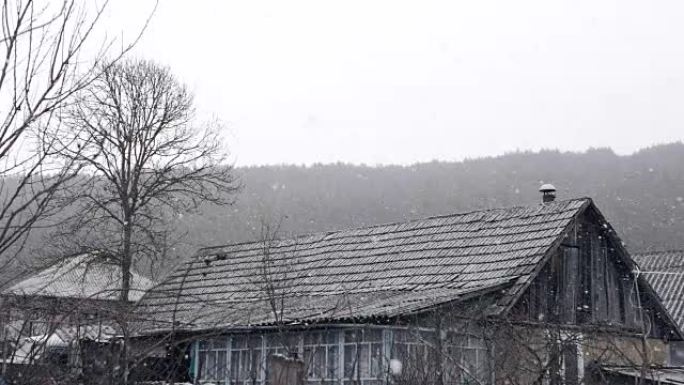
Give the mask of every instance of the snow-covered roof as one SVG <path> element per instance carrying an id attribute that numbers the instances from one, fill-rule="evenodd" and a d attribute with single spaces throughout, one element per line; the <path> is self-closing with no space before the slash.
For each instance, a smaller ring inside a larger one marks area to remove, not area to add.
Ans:
<path id="1" fill-rule="evenodd" d="M 83 254 L 64 259 L 24 279 L 5 290 L 4 294 L 45 296 L 54 297 L 87 298 L 105 300 L 115 300 L 119 298 L 121 289 L 121 271 L 120 266 L 97 259 L 88 254 Z M 147 289 L 152 287 L 154 282 L 132 271 L 129 299 L 133 301 L 139 300 Z"/>

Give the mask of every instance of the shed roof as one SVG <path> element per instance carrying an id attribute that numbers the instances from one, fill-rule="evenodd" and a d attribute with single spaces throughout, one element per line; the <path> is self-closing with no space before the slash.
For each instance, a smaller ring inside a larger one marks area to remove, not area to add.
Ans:
<path id="1" fill-rule="evenodd" d="M 177 323 L 176 328 L 191 330 L 241 327 L 279 322 L 317 322 L 372 317 L 389 317 L 417 312 L 425 308 L 494 291 L 498 296 L 488 311 L 495 313 L 508 308 L 530 280 L 548 252 L 561 242 L 562 235 L 576 216 L 592 203 L 590 199 L 584 198 L 522 207 L 489 210 L 441 216 L 405 222 L 316 234 L 281 241 L 243 243 L 205 249 L 178 268 L 160 285 L 146 294 L 140 302 L 139 314 L 147 321 L 146 331 L 169 329 L 171 320 Z"/>
<path id="2" fill-rule="evenodd" d="M 3 292 L 5 294 L 79 298 L 83 299 L 118 300 L 121 290 L 121 270 L 119 265 L 104 262 L 88 254 L 81 254 L 72 257 L 66 258 L 14 284 Z M 132 302 L 140 299 L 146 290 L 152 286 L 152 281 L 136 273 L 132 273 L 129 297 Z"/>
<path id="3" fill-rule="evenodd" d="M 680 328 L 684 328 L 684 250 L 678 251 L 666 251 L 642 253 L 633 255 L 633 259 L 639 264 L 641 274 L 645 277 L 660 298 L 664 306 Z"/>

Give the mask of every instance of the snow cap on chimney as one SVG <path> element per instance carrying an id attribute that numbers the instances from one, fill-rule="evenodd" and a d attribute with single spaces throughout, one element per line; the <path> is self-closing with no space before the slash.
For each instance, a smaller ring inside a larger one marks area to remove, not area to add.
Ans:
<path id="1" fill-rule="evenodd" d="M 553 202 L 555 200 L 556 196 L 556 188 L 551 184 L 546 183 L 548 184 L 543 184 L 539 189 L 539 190 L 542 194 L 542 202 L 545 203 Z"/>

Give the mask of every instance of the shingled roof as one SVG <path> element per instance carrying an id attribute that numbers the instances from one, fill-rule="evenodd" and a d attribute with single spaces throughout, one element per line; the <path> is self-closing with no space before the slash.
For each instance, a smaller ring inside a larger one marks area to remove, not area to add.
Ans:
<path id="1" fill-rule="evenodd" d="M 638 263 L 642 274 L 650 284 L 660 298 L 664 306 L 680 328 L 684 328 L 684 250 L 680 251 L 665 251 L 644 253 L 633 255 L 633 259 Z"/>
<path id="2" fill-rule="evenodd" d="M 497 298 L 488 310 L 494 314 L 509 308 L 532 278 L 545 256 L 561 242 L 563 233 L 583 210 L 592 204 L 590 199 L 576 199 L 536 205 L 441 216 L 405 222 L 310 235 L 281 241 L 243 243 L 205 249 L 181 266 L 163 283 L 146 294 L 140 302 L 139 314 L 150 323 L 145 328 L 148 333 L 170 328 L 172 319 L 180 329 L 197 330 L 271 324 L 277 321 L 270 298 L 275 300 L 285 322 L 329 322 L 359 318 L 386 317 L 415 313 L 436 305 L 465 299 L 485 293 L 496 293 Z"/>
<path id="3" fill-rule="evenodd" d="M 65 297 L 85 299 L 118 300 L 121 290 L 121 270 L 118 265 L 104 262 L 96 259 L 87 254 L 81 254 L 61 260 L 42 270 L 25 278 L 3 291 L 3 294 L 40 296 L 49 297 Z M 140 299 L 145 291 L 149 289 L 153 284 L 150 280 L 136 273 L 132 273 L 129 297 L 133 302 Z"/>

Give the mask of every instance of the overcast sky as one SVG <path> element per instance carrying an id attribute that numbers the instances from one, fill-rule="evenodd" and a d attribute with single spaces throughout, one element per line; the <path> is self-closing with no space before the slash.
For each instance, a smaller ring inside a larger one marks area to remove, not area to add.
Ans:
<path id="1" fill-rule="evenodd" d="M 195 94 L 199 116 L 220 118 L 228 125 L 227 141 L 237 165 L 331 162 L 378 164 L 460 159 L 538 149 L 584 150 L 590 147 L 609 146 L 622 155 L 653 144 L 684 139 L 684 0 L 499 1 L 352 1 L 162 0 L 135 54 L 167 65 Z M 131 35 L 153 5 L 153 0 L 112 0 L 106 21 L 111 34 Z"/>

